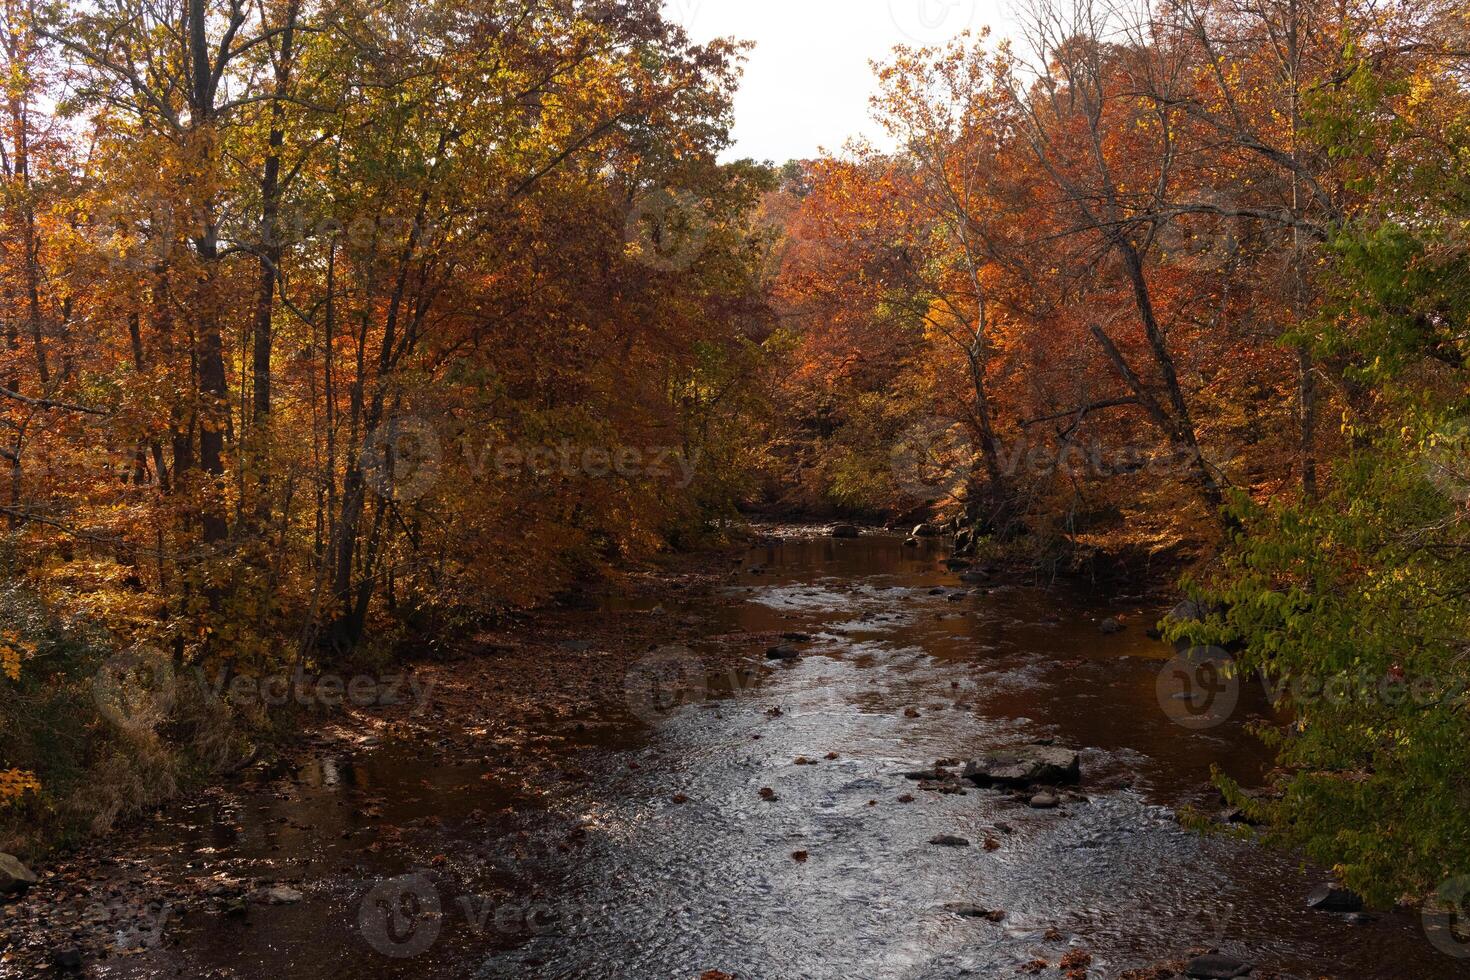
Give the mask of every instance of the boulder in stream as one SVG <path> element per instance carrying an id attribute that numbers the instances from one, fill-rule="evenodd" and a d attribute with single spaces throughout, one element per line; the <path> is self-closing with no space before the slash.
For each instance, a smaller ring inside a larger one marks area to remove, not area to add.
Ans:
<path id="1" fill-rule="evenodd" d="M 1123 632 L 1126 627 L 1116 618 L 1110 617 L 1103 620 L 1099 627 L 1102 633 L 1107 634 L 1115 634 Z"/>
<path id="2" fill-rule="evenodd" d="M 1186 599 L 1177 604 L 1168 614 L 1166 619 L 1178 622 L 1203 622 L 1211 615 L 1222 611 L 1217 607 L 1207 605 L 1192 599 Z"/>
<path id="3" fill-rule="evenodd" d="M 304 897 L 301 892 L 286 885 L 277 885 L 260 889 L 255 896 L 257 903 L 271 905 L 287 905 L 296 904 L 302 901 Z"/>
<path id="4" fill-rule="evenodd" d="M 1362 911 L 1363 901 L 1355 892 L 1331 883 L 1324 883 L 1313 890 L 1308 896 L 1307 907 L 1321 911 L 1340 913 L 1350 913 Z"/>
<path id="5" fill-rule="evenodd" d="M 833 525 L 830 532 L 831 537 L 836 538 L 855 538 L 860 537 L 861 532 L 855 524 L 839 524 Z"/>
<path id="6" fill-rule="evenodd" d="M 941 834 L 934 837 L 929 840 L 929 844 L 938 846 L 951 847 L 967 847 L 972 844 L 969 840 L 958 836 Z"/>
<path id="7" fill-rule="evenodd" d="M 1001 910 L 988 909 L 981 906 L 969 903 L 957 903 L 948 903 L 944 908 L 953 914 L 965 918 L 983 918 L 993 922 L 1001 922 L 1006 914 Z"/>
<path id="8" fill-rule="evenodd" d="M 1223 607 L 1204 604 L 1192 599 L 1187 599 L 1177 604 L 1164 618 L 1161 627 L 1171 623 L 1203 623 L 1212 615 L 1223 614 Z M 1176 653 L 1183 654 L 1193 651 L 1188 640 L 1175 640 L 1173 645 Z M 1201 651 L 1214 649 L 1200 647 Z"/>
<path id="9" fill-rule="evenodd" d="M 785 661 L 798 659 L 800 655 L 800 651 L 794 646 L 787 644 L 782 644 L 768 649 L 765 656 L 767 660 L 774 660 Z"/>
<path id="10" fill-rule="evenodd" d="M 1080 764 L 1077 752 L 1058 746 L 1034 744 L 992 751 L 966 764 L 963 775 L 980 785 L 1023 786 L 1036 784 L 1053 785 L 1077 782 L 1080 778 Z"/>
<path id="11" fill-rule="evenodd" d="M 0 853 L 0 895 L 17 894 L 22 893 L 37 882 L 36 876 L 22 863 L 16 858 L 8 854 Z"/>
<path id="12" fill-rule="evenodd" d="M 1185 969 L 1185 976 L 1199 980 L 1230 980 L 1245 976 L 1251 972 L 1253 966 L 1228 955 L 1213 953 L 1195 957 L 1187 962 Z"/>
<path id="13" fill-rule="evenodd" d="M 905 779 L 916 781 L 938 781 L 953 778 L 939 766 L 932 769 L 927 769 L 907 771 L 903 773 Z"/>

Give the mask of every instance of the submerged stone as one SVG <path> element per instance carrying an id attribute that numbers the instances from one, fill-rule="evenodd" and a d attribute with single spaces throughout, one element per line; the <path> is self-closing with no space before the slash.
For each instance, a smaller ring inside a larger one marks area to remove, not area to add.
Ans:
<path id="1" fill-rule="evenodd" d="M 1185 975 L 1196 980 L 1230 980 L 1247 975 L 1252 969 L 1251 965 L 1229 956 L 1221 954 L 1208 954 L 1192 958 L 1185 966 Z"/>

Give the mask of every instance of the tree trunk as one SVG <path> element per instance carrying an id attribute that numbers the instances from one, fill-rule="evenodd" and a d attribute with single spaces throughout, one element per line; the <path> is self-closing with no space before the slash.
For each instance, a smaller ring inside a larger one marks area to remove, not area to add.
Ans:
<path id="1" fill-rule="evenodd" d="M 267 154 L 260 183 L 262 203 L 258 289 L 252 334 L 253 410 L 253 436 L 257 473 L 257 496 L 256 515 L 261 525 L 268 524 L 271 512 L 270 495 L 272 445 L 270 418 L 271 404 L 274 297 L 283 250 L 278 223 L 281 190 L 280 181 L 281 153 L 284 142 L 284 98 L 288 94 L 295 25 L 299 6 L 294 0 L 288 5 L 283 31 L 271 111 Z"/>

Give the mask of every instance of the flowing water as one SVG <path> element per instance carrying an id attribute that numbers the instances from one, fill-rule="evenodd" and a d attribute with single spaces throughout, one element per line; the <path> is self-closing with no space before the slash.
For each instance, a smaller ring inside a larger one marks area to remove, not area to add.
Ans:
<path id="1" fill-rule="evenodd" d="M 745 673 L 704 668 L 700 649 L 655 651 L 629 676 L 625 711 L 587 721 L 584 738 L 553 738 L 570 775 L 553 793 L 484 781 L 481 766 L 389 742 L 349 762 L 323 757 L 299 772 L 281 797 L 232 813 L 202 801 L 186 824 L 157 830 L 154 859 L 243 866 L 256 859 L 303 879 L 304 901 L 238 916 L 197 914 L 170 924 L 164 946 L 104 968 L 105 975 L 270 978 L 693 978 L 710 969 L 749 979 L 1014 977 L 1031 960 L 1055 964 L 1074 947 L 1092 953 L 1091 976 L 1106 977 L 1212 946 L 1285 976 L 1399 978 L 1470 977 L 1470 963 L 1434 948 L 1411 913 L 1382 914 L 1365 925 L 1303 907 L 1323 873 L 1241 839 L 1188 833 L 1172 816 L 1181 804 L 1220 805 L 1206 785 L 1212 765 L 1257 786 L 1268 760 L 1244 725 L 1270 712 L 1258 685 L 1244 684 L 1231 717 L 1214 727 L 1187 726 L 1189 702 L 1158 682 L 1173 651 L 1143 634 L 1160 610 L 1065 590 L 987 584 L 959 598 L 938 541 L 907 549 L 893 536 L 844 541 L 794 537 L 753 550 L 732 589 L 739 601 L 715 611 L 714 631 L 800 631 L 813 636 L 799 660 Z M 1082 750 L 1082 795 L 1054 810 L 1034 810 L 1011 794 L 970 786 L 964 794 L 926 792 L 903 773 L 995 747 L 1042 740 Z M 360 836 L 368 819 L 400 828 L 386 847 L 364 850 Z M 1001 922 L 955 915 L 955 902 L 1005 911 Z M 1121 614 L 1129 629 L 1103 636 L 1100 619 Z M 962 836 L 974 846 L 931 846 L 939 834 Z"/>

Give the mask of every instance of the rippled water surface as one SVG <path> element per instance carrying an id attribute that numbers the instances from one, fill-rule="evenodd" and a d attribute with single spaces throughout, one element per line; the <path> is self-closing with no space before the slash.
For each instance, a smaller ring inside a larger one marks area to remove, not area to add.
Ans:
<path id="1" fill-rule="evenodd" d="M 1193 947 L 1216 947 L 1265 968 L 1300 977 L 1467 977 L 1470 967 L 1431 948 L 1412 914 L 1388 914 L 1362 926 L 1302 906 L 1321 873 L 1237 839 L 1196 836 L 1179 828 L 1171 812 L 1184 803 L 1219 806 L 1205 785 L 1212 765 L 1255 785 L 1267 759 L 1242 726 L 1267 710 L 1259 689 L 1246 685 L 1231 720 L 1199 732 L 1170 721 L 1180 708 L 1156 683 L 1173 651 L 1143 634 L 1160 610 L 1123 599 L 1105 605 L 1072 591 L 982 583 L 960 598 L 937 541 L 905 550 L 897 537 L 873 536 L 856 540 L 790 539 L 751 552 L 714 629 L 811 633 L 800 660 L 749 673 L 700 668 L 700 650 L 655 652 L 629 682 L 628 710 L 563 745 L 570 784 L 551 796 L 484 782 L 480 766 L 389 743 L 349 765 L 323 758 L 302 772 L 284 798 L 223 819 L 202 803 L 197 827 L 156 844 L 178 861 L 261 855 L 307 882 L 305 901 L 236 918 L 209 914 L 176 924 L 172 946 L 108 971 L 115 975 L 280 978 L 456 977 L 693 978 L 710 969 L 745 978 L 929 978 L 1010 976 L 1038 957 L 1053 965 L 1074 946 L 1092 952 L 1092 977 L 1177 958 Z M 1042 739 L 1083 750 L 1083 799 L 1037 811 L 1009 794 L 970 787 L 963 795 L 923 791 L 904 772 L 993 747 Z M 364 850 L 357 838 L 369 818 L 400 826 L 403 846 Z M 955 902 L 1005 911 L 1001 922 L 955 915 Z M 1124 616 L 1129 629 L 1106 637 L 1097 626 L 1104 616 Z M 966 837 L 974 847 L 931 846 L 939 833 Z"/>

